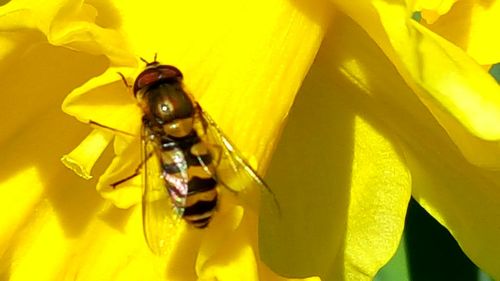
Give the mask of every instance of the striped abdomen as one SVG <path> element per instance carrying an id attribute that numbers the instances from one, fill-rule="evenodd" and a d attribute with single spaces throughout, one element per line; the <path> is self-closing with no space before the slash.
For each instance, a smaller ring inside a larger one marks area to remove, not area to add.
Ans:
<path id="1" fill-rule="evenodd" d="M 190 134 L 181 138 L 164 137 L 161 141 L 163 170 L 168 190 L 175 208 L 182 216 L 185 221 L 197 228 L 203 228 L 207 227 L 214 212 L 217 205 L 218 193 L 216 187 L 217 183 L 209 173 L 203 168 L 211 165 L 212 158 L 209 152 L 194 131 Z"/>

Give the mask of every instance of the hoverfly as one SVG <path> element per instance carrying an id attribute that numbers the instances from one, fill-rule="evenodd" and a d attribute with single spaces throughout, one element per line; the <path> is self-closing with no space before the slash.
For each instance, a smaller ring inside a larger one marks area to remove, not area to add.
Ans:
<path id="1" fill-rule="evenodd" d="M 155 57 L 153 62 L 144 61 L 147 67 L 136 77 L 133 86 L 133 93 L 142 112 L 142 130 L 141 130 L 144 179 L 143 202 L 143 224 L 146 240 L 153 253 L 161 254 L 166 250 L 169 233 L 173 231 L 179 221 L 184 221 L 195 228 L 202 229 L 208 226 L 216 210 L 220 196 L 220 187 L 238 194 L 246 193 L 255 188 L 268 193 L 275 200 L 273 194 L 263 181 L 244 159 L 238 151 L 211 118 L 183 87 L 183 75 L 175 66 L 159 64 Z M 131 177 L 114 184 L 123 182 Z"/>

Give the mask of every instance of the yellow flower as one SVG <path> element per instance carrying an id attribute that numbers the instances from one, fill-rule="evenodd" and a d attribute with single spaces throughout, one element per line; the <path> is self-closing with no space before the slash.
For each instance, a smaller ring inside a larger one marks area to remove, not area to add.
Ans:
<path id="1" fill-rule="evenodd" d="M 500 59 L 497 30 L 500 11 L 498 2 L 465 1 L 456 3 L 449 12 L 443 7 L 434 7 L 418 2 L 407 6 L 404 1 L 347 1 L 334 1 L 339 12 L 335 15 L 315 60 L 291 110 L 288 124 L 267 175 L 269 184 L 274 188 L 285 215 L 280 222 L 264 216 L 264 229 L 270 229 L 271 236 L 260 235 L 264 258 L 276 271 L 303 276 L 318 274 L 325 280 L 370 280 L 394 252 L 398 245 L 410 193 L 432 215 L 451 232 L 467 255 L 481 268 L 498 279 L 500 275 L 498 264 L 500 253 L 499 233 L 500 202 L 499 183 L 500 93 L 498 85 L 486 70 Z M 411 19 L 413 12 L 422 10 L 423 16 L 433 11 L 436 15 L 446 13 L 433 24 L 425 25 Z M 283 250 L 270 253 L 263 250 L 271 246 Z"/>
<path id="2" fill-rule="evenodd" d="M 128 176 L 139 164 L 139 140 L 97 126 L 88 134 L 88 128 L 61 114 L 59 107 L 65 96 L 63 110 L 87 124 L 89 119 L 114 129 L 137 134 L 141 117 L 132 94 L 125 88 L 117 70 L 132 80 L 143 65 L 138 63 L 140 56 L 150 60 L 156 52 L 161 62 L 175 65 L 183 70 L 187 87 L 242 151 L 262 171 L 271 154 L 278 133 L 296 92 L 318 48 L 328 18 L 327 9 L 322 9 L 313 18 L 286 0 L 248 3 L 160 1 L 134 2 L 127 4 L 98 1 L 53 1 L 49 4 L 32 1 L 13 1 L 0 8 L 4 64 L 2 82 L 5 90 L 21 95 L 4 110 L 17 118 L 5 126 L 5 141 L 16 137 L 4 159 L 2 187 L 5 210 L 2 216 L 2 276 L 11 280 L 255 280 L 286 280 L 275 274 L 260 261 L 257 243 L 257 215 L 233 203 L 229 197 L 222 202 L 211 226 L 205 231 L 186 231 L 176 238 L 166 257 L 154 257 L 144 242 L 139 204 L 141 191 L 140 178 L 135 178 L 114 189 L 109 187 L 110 181 Z M 76 145 L 79 139 L 84 139 L 77 148 L 63 158 L 64 163 L 85 178 L 90 179 L 92 174 L 102 175 L 96 183 L 79 181 L 65 170 L 61 170 L 57 158 L 71 150 L 71 144 Z M 96 192 L 88 188 L 95 185 L 105 201 Z M 112 151 L 104 152 L 109 143 L 113 143 Z"/>
<path id="3" fill-rule="evenodd" d="M 483 51 L 484 40 L 492 41 L 487 26 L 498 17 L 498 3 L 432 6 L 424 1 L 408 4 L 402 1 L 254 1 L 250 3 L 194 1 L 152 1 L 124 4 L 118 1 L 53 1 L 49 4 L 15 0 L 0 8 L 1 51 L 3 60 L 1 82 L 5 94 L 4 123 L 1 138 L 5 146 L 2 169 L 2 260 L 0 270 L 7 280 L 74 280 L 282 280 L 260 261 L 261 257 L 276 271 L 285 276 L 320 276 L 322 280 L 370 280 L 395 251 L 401 234 L 410 193 L 457 238 L 466 253 L 481 267 L 497 278 L 500 274 L 495 264 L 500 251 L 498 227 L 499 177 L 495 171 L 499 166 L 500 106 L 498 86 L 481 66 L 498 62 L 496 47 Z M 269 182 L 282 208 L 282 218 L 262 215 L 258 250 L 256 215 L 230 201 L 223 201 L 211 227 L 204 232 L 184 231 L 167 257 L 154 257 L 143 241 L 139 203 L 141 187 L 138 177 L 113 190 L 108 184 L 131 174 L 139 164 L 139 141 L 97 126 L 91 132 L 54 109 L 64 100 L 63 110 L 86 124 L 90 120 L 121 131 L 138 134 L 141 114 L 116 71 L 133 80 L 142 66 L 139 56 L 149 60 L 158 52 L 160 62 L 175 65 L 183 71 L 187 87 L 253 164 L 263 173 L 277 145 L 276 159 L 269 172 Z M 452 8 L 472 9 L 469 18 L 482 23 L 458 35 L 456 27 L 444 24 L 434 32 L 410 18 L 414 11 L 423 10 L 423 16 L 435 22 L 430 29 L 445 20 L 437 17 Z M 98 181 L 82 182 L 58 166 L 58 158 L 87 134 L 85 140 L 63 159 L 66 165 L 85 178 L 102 174 Z M 284 133 L 284 144 L 276 145 L 295 94 L 315 57 L 314 63 L 291 112 L 290 125 Z M 94 184 L 104 199 L 88 188 Z M 112 142 L 114 151 L 103 151 Z"/>

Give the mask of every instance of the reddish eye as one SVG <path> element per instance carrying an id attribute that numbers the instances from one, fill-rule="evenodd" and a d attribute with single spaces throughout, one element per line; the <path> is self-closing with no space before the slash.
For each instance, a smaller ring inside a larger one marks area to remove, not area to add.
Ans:
<path id="1" fill-rule="evenodd" d="M 167 79 L 176 77 L 182 79 L 183 77 L 182 73 L 175 67 L 168 65 L 159 65 L 156 69 L 161 73 L 161 77 Z"/>
<path id="2" fill-rule="evenodd" d="M 153 84 L 160 80 L 177 78 L 179 80 L 183 78 L 182 74 L 176 67 L 168 65 L 158 65 L 156 66 L 150 67 L 145 70 L 141 73 L 139 75 L 136 80 L 134 84 L 134 95 L 136 95 L 139 90 L 143 88 Z"/>
<path id="3" fill-rule="evenodd" d="M 144 87 L 152 84 L 158 80 L 162 78 L 161 77 L 158 72 L 154 71 L 155 72 L 145 72 L 141 73 L 138 78 L 136 83 L 137 89 L 138 90 Z"/>

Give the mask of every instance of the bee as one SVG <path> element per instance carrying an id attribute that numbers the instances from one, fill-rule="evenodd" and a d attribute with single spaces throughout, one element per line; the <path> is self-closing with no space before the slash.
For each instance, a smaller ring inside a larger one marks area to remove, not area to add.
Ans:
<path id="1" fill-rule="evenodd" d="M 183 74 L 175 66 L 160 64 L 155 58 L 153 62 L 144 61 L 147 67 L 136 77 L 132 88 L 133 93 L 142 112 L 142 128 L 141 132 L 144 181 L 143 200 L 142 204 L 144 233 L 147 242 L 152 251 L 157 254 L 163 254 L 168 246 L 169 234 L 176 230 L 178 221 L 183 221 L 197 229 L 203 229 L 209 226 L 218 206 L 221 187 L 237 195 L 254 190 L 263 190 L 275 197 L 264 182 L 245 160 L 212 119 L 186 90 L 183 84 Z"/>

